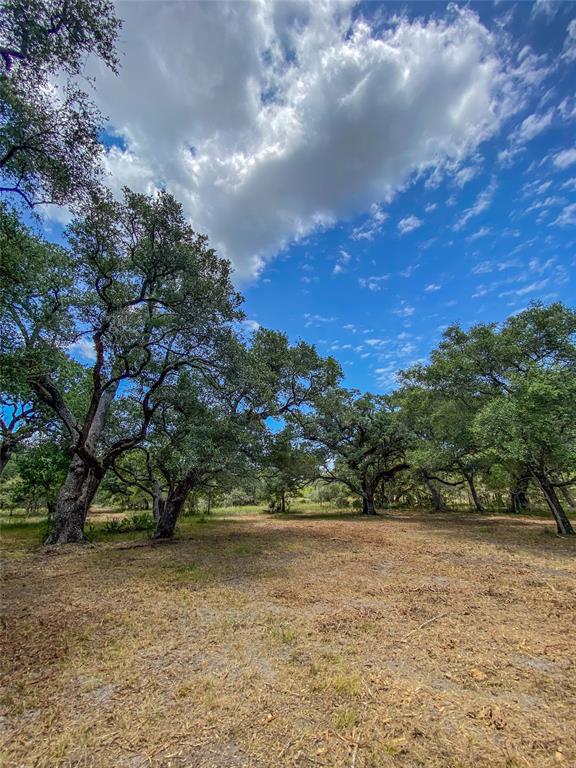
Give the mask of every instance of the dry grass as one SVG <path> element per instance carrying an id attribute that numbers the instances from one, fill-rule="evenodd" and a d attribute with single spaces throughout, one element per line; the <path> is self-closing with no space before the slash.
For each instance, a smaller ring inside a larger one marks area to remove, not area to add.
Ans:
<path id="1" fill-rule="evenodd" d="M 390 768 L 540 768 L 576 765 L 575 709 L 574 568 L 575 542 L 556 539 L 546 521 L 405 513 L 374 519 L 253 518 L 205 524 L 185 531 L 177 542 L 163 546 L 111 543 L 80 551 L 19 550 L 19 559 L 8 559 L 3 568 L 5 612 L 2 659 L 5 669 L 2 729 L 5 765 L 14 768 L 238 768 L 326 766 Z"/>

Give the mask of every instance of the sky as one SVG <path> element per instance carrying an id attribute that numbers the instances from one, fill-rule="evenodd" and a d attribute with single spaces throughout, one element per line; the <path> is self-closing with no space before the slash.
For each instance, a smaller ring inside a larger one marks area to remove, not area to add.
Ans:
<path id="1" fill-rule="evenodd" d="M 312 2 L 157 2 L 118 2 L 117 12 L 124 22 L 120 38 L 121 70 L 117 77 L 96 63 L 88 65 L 97 85 L 93 96 L 108 121 L 103 137 L 109 186 L 118 191 L 126 184 L 142 192 L 165 188 L 177 195 L 191 221 L 234 266 L 234 281 L 246 297 L 245 308 L 249 327 L 261 325 L 287 332 L 292 340 L 302 338 L 341 361 L 346 385 L 381 393 L 394 386 L 396 371 L 425 359 L 449 324 L 500 321 L 536 300 L 575 303 L 576 229 L 576 4 L 567 2 L 396 3 Z M 49 210 L 46 226 L 56 228 L 60 213 Z"/>

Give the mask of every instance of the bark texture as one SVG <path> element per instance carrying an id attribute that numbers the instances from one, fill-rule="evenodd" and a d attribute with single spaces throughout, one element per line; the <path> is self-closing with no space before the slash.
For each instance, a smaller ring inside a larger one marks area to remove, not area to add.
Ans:
<path id="1" fill-rule="evenodd" d="M 554 487 L 546 472 L 540 469 L 531 469 L 531 473 L 542 491 L 543 494 L 555 520 L 558 534 L 563 535 L 575 535 L 575 532 L 561 504 Z"/>

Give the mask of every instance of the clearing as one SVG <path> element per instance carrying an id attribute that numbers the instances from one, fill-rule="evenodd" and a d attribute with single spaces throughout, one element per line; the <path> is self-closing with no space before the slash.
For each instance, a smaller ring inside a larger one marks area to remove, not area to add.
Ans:
<path id="1" fill-rule="evenodd" d="M 484 768 L 540 768 L 576 765 L 575 568 L 576 541 L 557 539 L 550 522 L 532 518 L 393 512 L 371 520 L 353 516 L 286 516 L 246 515 L 204 523 L 184 520 L 177 540 L 163 545 L 125 538 L 82 549 L 44 550 L 6 530 L 3 575 L 4 622 L 2 659 L 5 676 L 1 725 L 5 766 L 12 768 L 274 768 L 285 766 Z"/>

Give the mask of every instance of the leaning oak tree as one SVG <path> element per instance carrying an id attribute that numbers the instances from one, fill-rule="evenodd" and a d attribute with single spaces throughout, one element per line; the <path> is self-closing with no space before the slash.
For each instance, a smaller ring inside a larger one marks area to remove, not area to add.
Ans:
<path id="1" fill-rule="evenodd" d="M 201 235 L 196 234 L 185 220 L 180 205 L 165 191 L 149 197 L 125 189 L 123 201 L 117 202 L 106 192 L 94 199 L 82 219 L 76 219 L 67 230 L 68 249 L 47 249 L 47 260 L 37 268 L 36 286 L 11 282 L 5 291 L 2 310 L 13 343 L 12 354 L 19 354 L 31 388 L 39 399 L 53 409 L 69 432 L 72 459 L 66 478 L 58 497 L 48 543 L 83 542 L 83 528 L 89 506 L 105 472 L 121 454 L 143 442 L 164 388 L 170 385 L 184 368 L 207 369 L 218 365 L 223 347 L 228 345 L 233 323 L 241 318 L 240 297 L 230 283 L 230 263 L 219 258 Z M 80 418 L 73 413 L 50 368 L 53 349 L 81 349 L 90 360 L 89 404 Z M 138 419 L 131 421 L 131 431 L 108 443 L 105 427 L 113 401 L 128 397 L 138 404 Z M 35 250 L 20 249 L 21 275 L 26 273 L 25 257 L 36 258 Z"/>

